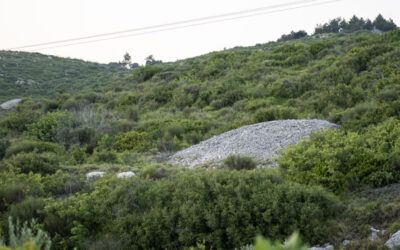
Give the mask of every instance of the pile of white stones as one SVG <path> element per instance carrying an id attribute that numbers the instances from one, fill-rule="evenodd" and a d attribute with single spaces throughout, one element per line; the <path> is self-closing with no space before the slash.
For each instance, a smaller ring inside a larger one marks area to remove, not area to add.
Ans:
<path id="1" fill-rule="evenodd" d="M 324 120 L 278 120 L 274 121 L 260 123 L 242 127 L 211 138 L 198 144 L 178 152 L 171 156 L 168 161 L 172 163 L 192 168 L 199 165 L 218 163 L 230 155 L 234 154 L 253 157 L 257 162 L 264 163 L 270 167 L 274 167 L 277 165 L 271 160 L 278 155 L 280 150 L 285 150 L 289 144 L 296 144 L 308 137 L 311 132 L 319 131 L 325 129 L 339 128 L 339 126 Z"/>

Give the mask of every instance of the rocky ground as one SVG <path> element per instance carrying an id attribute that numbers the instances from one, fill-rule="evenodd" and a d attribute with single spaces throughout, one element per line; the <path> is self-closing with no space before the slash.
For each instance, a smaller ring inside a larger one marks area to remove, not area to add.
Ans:
<path id="1" fill-rule="evenodd" d="M 339 126 L 324 120 L 280 120 L 274 121 L 266 122 L 245 126 L 222 134 L 211 138 L 198 144 L 183 150 L 179 151 L 170 157 L 169 162 L 189 167 L 200 166 L 206 164 L 216 164 L 232 154 L 250 156 L 264 166 L 274 167 L 273 158 L 277 156 L 280 150 L 285 150 L 289 144 L 296 144 L 307 137 L 312 132 L 327 129 L 338 128 Z"/>
<path id="2" fill-rule="evenodd" d="M 1 104 L 0 105 L 0 109 L 4 109 L 6 110 L 10 109 L 14 106 L 18 105 L 21 101 L 21 99 L 14 99 L 10 100 Z"/>

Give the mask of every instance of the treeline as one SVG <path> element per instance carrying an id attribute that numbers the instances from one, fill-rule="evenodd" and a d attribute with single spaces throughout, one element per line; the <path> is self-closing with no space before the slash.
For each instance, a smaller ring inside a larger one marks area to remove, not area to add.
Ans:
<path id="1" fill-rule="evenodd" d="M 397 29 L 397 25 L 393 21 L 392 19 L 385 19 L 380 13 L 374 20 L 359 18 L 355 15 L 348 21 L 342 18 L 335 18 L 324 24 L 319 25 L 316 27 L 313 35 L 328 33 L 336 33 L 343 32 L 348 33 L 363 30 L 378 32 L 386 32 Z M 289 34 L 285 34 L 281 36 L 278 40 L 278 42 L 300 39 L 300 38 L 308 36 L 307 31 L 302 30 L 295 32 L 293 31 Z"/>
<path id="2" fill-rule="evenodd" d="M 357 16 L 353 16 L 349 21 L 344 20 L 346 19 L 338 18 L 334 19 L 322 25 L 316 26 L 314 34 L 329 33 L 348 32 L 352 32 L 360 30 L 370 30 L 376 29 L 380 31 L 385 32 L 397 29 L 397 25 L 393 21 L 392 19 L 385 19 L 382 15 L 378 15 L 373 22 L 369 19 L 364 20 L 363 18 L 358 18 Z"/>

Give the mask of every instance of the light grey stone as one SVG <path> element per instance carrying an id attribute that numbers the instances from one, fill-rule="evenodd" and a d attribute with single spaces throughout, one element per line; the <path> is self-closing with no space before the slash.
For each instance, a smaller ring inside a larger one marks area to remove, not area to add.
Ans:
<path id="1" fill-rule="evenodd" d="M 104 172 L 100 171 L 92 171 L 94 172 L 90 172 L 86 174 L 86 181 L 88 182 L 94 179 L 98 178 L 102 178 L 104 174 Z"/>
<path id="2" fill-rule="evenodd" d="M 333 246 L 328 243 L 323 246 L 314 246 L 308 249 L 311 250 L 334 250 Z"/>
<path id="3" fill-rule="evenodd" d="M 348 245 L 351 241 L 346 239 L 344 241 L 343 239 L 342 245 L 344 246 Z"/>
<path id="4" fill-rule="evenodd" d="M 120 178 L 128 178 L 135 177 L 136 175 L 135 173 L 131 171 L 126 171 L 128 172 L 122 172 L 117 174 L 117 177 Z"/>
<path id="5" fill-rule="evenodd" d="M 19 104 L 20 103 L 22 99 L 13 99 L 11 100 L 10 100 L 1 104 L 0 106 L 1 108 L 6 110 L 10 109 L 15 106 Z"/>
<path id="6" fill-rule="evenodd" d="M 400 248 L 400 231 L 398 231 L 394 234 L 393 234 L 385 244 L 389 249 L 394 250 Z"/>
<path id="7" fill-rule="evenodd" d="M 371 230 L 371 234 L 368 239 L 370 240 L 374 240 L 379 238 L 378 233 L 381 231 L 377 229 L 376 229 L 372 227 L 369 229 Z"/>

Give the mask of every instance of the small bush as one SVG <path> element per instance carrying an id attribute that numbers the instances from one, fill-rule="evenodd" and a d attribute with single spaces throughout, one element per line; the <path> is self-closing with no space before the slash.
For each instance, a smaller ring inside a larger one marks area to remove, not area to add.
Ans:
<path id="1" fill-rule="evenodd" d="M 126 133 L 119 136 L 116 141 L 113 145 L 113 148 L 119 152 L 130 151 L 144 151 L 150 149 L 152 146 L 148 133 L 142 132 L 131 131 Z"/>
<path id="2" fill-rule="evenodd" d="M 7 140 L 0 140 L 0 159 L 1 161 L 6 154 L 6 151 L 10 145 L 10 142 Z"/>
<path id="3" fill-rule="evenodd" d="M 278 243 L 280 242 L 271 243 L 271 241 L 262 237 L 263 236 L 258 236 L 255 241 L 254 250 L 308 250 L 307 246 L 302 244 L 302 242 L 298 233 L 294 233 L 283 243 L 285 244 Z"/>
<path id="4" fill-rule="evenodd" d="M 228 156 L 223 162 L 223 166 L 231 170 L 248 170 L 255 169 L 257 165 L 255 161 L 250 157 L 245 156 L 233 155 Z"/>
<path id="5" fill-rule="evenodd" d="M 15 225 L 14 224 L 11 217 L 9 217 L 9 239 L 8 243 L 11 248 L 18 248 L 21 246 L 27 246 L 26 243 L 31 241 L 30 247 L 29 247 L 23 249 L 35 249 L 50 250 L 51 246 L 51 239 L 49 235 L 45 232 L 40 229 L 37 229 L 37 225 L 36 220 L 32 220 L 29 224 L 26 220 L 21 226 L 18 219 Z M 33 246 L 37 245 L 37 247 Z"/>
<path id="6" fill-rule="evenodd" d="M 35 152 L 30 153 L 21 153 L 9 159 L 10 164 L 20 171 L 22 173 L 27 173 L 34 172 L 32 173 L 50 174 L 54 173 L 59 169 L 59 165 L 61 161 L 57 155 L 53 153 L 43 153 L 39 154 Z"/>
<path id="7" fill-rule="evenodd" d="M 280 168 L 291 180 L 303 183 L 322 185 L 337 193 L 354 189 L 361 186 L 366 185 L 373 187 L 379 187 L 400 181 L 400 151 L 399 147 L 400 137 L 400 121 L 393 119 L 389 120 L 377 126 L 371 126 L 365 131 L 361 133 L 351 132 L 347 132 L 343 130 L 334 130 L 323 133 L 315 133 L 310 136 L 310 140 L 304 141 L 297 145 L 289 147 L 278 160 Z"/>
<path id="8" fill-rule="evenodd" d="M 295 109 L 286 107 L 275 106 L 277 107 L 275 107 L 258 109 L 253 116 L 253 122 L 256 123 L 264 122 L 269 121 L 278 120 L 293 119 L 297 119 L 298 115 Z"/>
<path id="9" fill-rule="evenodd" d="M 43 209 L 45 205 L 45 201 L 43 199 L 30 197 L 21 202 L 11 205 L 9 214 L 14 218 L 16 218 L 22 221 L 28 221 L 34 218 L 38 218 L 39 216 L 39 212 Z"/>
<path id="10" fill-rule="evenodd" d="M 20 153 L 29 153 L 34 151 L 37 153 L 41 153 L 48 152 L 55 153 L 57 154 L 62 152 L 63 150 L 62 146 L 53 143 L 37 141 L 23 140 L 18 140 L 13 142 L 6 152 L 6 157 L 10 157 L 10 156 L 19 154 Z"/>
<path id="11" fill-rule="evenodd" d="M 116 153 L 112 151 L 103 150 L 101 151 L 95 151 L 93 155 L 94 162 L 113 163 L 117 162 L 118 158 Z"/>
<path id="12" fill-rule="evenodd" d="M 156 164 L 152 164 L 145 167 L 141 170 L 140 176 L 141 176 L 148 179 L 160 179 L 167 176 L 167 169 L 160 165 Z"/>

